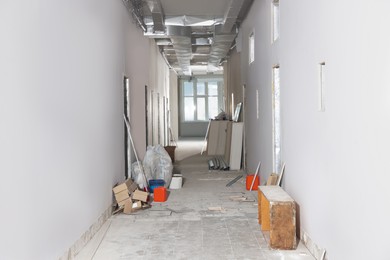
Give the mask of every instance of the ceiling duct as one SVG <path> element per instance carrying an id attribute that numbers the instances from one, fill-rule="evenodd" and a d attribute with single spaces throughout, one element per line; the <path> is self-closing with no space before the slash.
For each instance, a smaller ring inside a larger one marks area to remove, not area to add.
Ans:
<path id="1" fill-rule="evenodd" d="M 191 70 L 190 63 L 192 55 L 192 50 L 191 37 L 192 31 L 191 27 L 187 26 L 167 26 L 167 36 L 170 37 L 175 51 L 178 62 L 182 72 L 182 74 L 187 75 L 191 75 Z"/>
<path id="2" fill-rule="evenodd" d="M 235 32 L 233 33 L 223 33 L 222 30 L 223 25 L 216 25 L 213 40 L 211 47 L 210 55 L 208 61 L 208 68 L 211 72 L 214 68 L 219 66 L 220 62 L 227 54 L 232 44 L 235 39 L 237 34 Z"/>
<path id="3" fill-rule="evenodd" d="M 232 30 L 235 24 L 236 24 L 237 18 L 243 5 L 245 0 L 231 0 L 229 7 L 227 9 L 224 17 L 223 26 L 221 30 L 224 33 L 230 33 Z"/>
<path id="4" fill-rule="evenodd" d="M 153 22 L 153 32 L 165 32 L 164 15 L 162 7 L 161 2 L 160 0 L 146 0 L 146 1 L 151 13 Z"/>
<path id="5" fill-rule="evenodd" d="M 238 26 L 246 15 L 254 0 L 231 0 L 227 1 L 229 4 L 226 9 L 223 16 L 212 16 L 186 15 L 179 13 L 170 12 L 163 0 L 123 0 L 131 13 L 144 30 L 144 35 L 155 40 L 166 62 L 181 75 L 190 75 L 193 73 L 199 73 L 202 68 L 204 73 L 210 72 L 221 71 L 220 62 L 225 60 L 234 42 L 238 32 Z M 163 9 L 170 15 L 165 15 Z M 175 0 L 178 4 L 181 0 Z"/>
<path id="6" fill-rule="evenodd" d="M 219 66 L 221 62 L 227 55 L 237 35 L 237 20 L 243 18 L 239 15 L 246 14 L 253 0 L 231 0 L 230 4 L 226 10 L 223 21 L 223 24 L 215 26 L 214 33 L 213 41 L 208 62 L 208 71 L 216 70 L 214 69 Z"/>
<path id="7" fill-rule="evenodd" d="M 142 29 L 145 33 L 146 31 L 146 26 L 143 19 L 143 1 L 141 0 L 123 0 L 123 2 L 125 6 L 128 11 L 132 16 L 134 20 L 136 20 L 138 24 Z"/>

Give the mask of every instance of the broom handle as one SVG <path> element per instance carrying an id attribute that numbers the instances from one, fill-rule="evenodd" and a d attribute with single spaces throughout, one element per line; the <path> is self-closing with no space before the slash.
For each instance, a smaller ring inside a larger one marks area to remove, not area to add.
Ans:
<path id="1" fill-rule="evenodd" d="M 256 176 L 257 176 L 261 165 L 261 161 L 260 161 L 257 167 L 254 178 L 253 177 L 252 183 L 250 189 L 251 192 L 256 178 Z"/>
<path id="2" fill-rule="evenodd" d="M 132 146 L 137 162 L 139 168 L 144 178 L 146 191 L 148 191 L 148 186 L 147 179 L 143 170 L 143 168 L 139 161 L 138 157 L 134 144 L 130 129 L 130 126 L 128 121 L 125 115 L 124 114 L 124 119 L 129 136 Z"/>

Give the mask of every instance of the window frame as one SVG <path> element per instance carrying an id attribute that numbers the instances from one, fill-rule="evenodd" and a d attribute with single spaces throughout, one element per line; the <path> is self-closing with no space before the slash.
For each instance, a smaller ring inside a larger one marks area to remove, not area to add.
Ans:
<path id="1" fill-rule="evenodd" d="M 199 122 L 205 122 L 209 121 L 210 117 L 209 98 L 212 97 L 217 97 L 218 101 L 218 106 L 219 108 L 223 107 L 223 94 L 224 90 L 223 87 L 224 81 L 223 77 L 207 77 L 205 78 L 192 78 L 191 80 L 181 79 L 180 82 L 180 122 L 184 123 Z M 193 120 L 186 120 L 185 116 L 185 98 L 192 97 L 194 106 L 193 116 Z M 198 98 L 205 98 L 205 119 L 198 120 L 198 115 L 197 113 L 198 109 L 197 104 Z M 184 92 L 184 88 L 185 82 L 192 82 L 193 94 L 192 96 L 186 96 Z M 209 82 L 215 82 L 217 86 L 217 95 L 209 95 Z M 205 94 L 198 94 L 197 87 L 198 83 L 205 83 Z"/>
<path id="2" fill-rule="evenodd" d="M 272 25 L 271 31 L 272 35 L 271 36 L 271 43 L 275 43 L 280 37 L 280 0 L 272 0 L 271 5 L 271 27 Z M 277 13 L 276 11 L 277 9 Z"/>
<path id="3" fill-rule="evenodd" d="M 255 60 L 255 33 L 254 28 L 250 33 L 248 39 L 249 48 L 248 55 L 249 65 L 251 65 Z"/>

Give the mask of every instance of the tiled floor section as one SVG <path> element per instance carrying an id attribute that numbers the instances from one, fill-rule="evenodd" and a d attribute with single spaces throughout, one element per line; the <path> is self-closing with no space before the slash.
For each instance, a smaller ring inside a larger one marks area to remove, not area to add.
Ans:
<path id="1" fill-rule="evenodd" d="M 181 172 L 185 179 L 183 188 L 179 190 L 171 190 L 168 199 L 165 203 L 152 203 L 152 208 L 138 212 L 132 215 L 119 214 L 111 217 L 99 233 L 79 255 L 76 259 L 106 260 L 111 259 L 151 259 L 155 260 L 172 259 L 228 259 L 291 260 L 295 259 L 310 260 L 314 259 L 305 247 L 300 243 L 297 249 L 289 251 L 273 250 L 269 248 L 257 220 L 257 191 L 248 192 L 244 188 L 244 177 L 230 187 L 226 187 L 227 183 L 239 175 L 243 175 L 243 172 L 229 172 L 207 171 L 207 157 L 196 156 L 176 163 L 176 170 Z M 231 196 L 243 196 L 252 202 L 239 202 L 230 200 Z M 209 207 L 221 207 L 221 211 L 211 211 Z"/>

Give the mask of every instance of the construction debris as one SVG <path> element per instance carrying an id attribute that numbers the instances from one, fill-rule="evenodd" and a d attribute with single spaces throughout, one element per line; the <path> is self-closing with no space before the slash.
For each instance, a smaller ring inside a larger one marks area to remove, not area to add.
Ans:
<path id="1" fill-rule="evenodd" d="M 222 157 L 216 157 L 214 158 L 213 158 L 208 161 L 209 169 L 210 170 L 222 170 L 226 171 L 229 170 L 229 166 L 228 165 Z"/>
<path id="2" fill-rule="evenodd" d="M 251 199 L 246 198 L 248 197 L 240 196 L 231 196 L 229 199 L 233 201 L 240 202 L 255 202 L 255 200 Z"/>
<path id="3" fill-rule="evenodd" d="M 211 211 L 218 211 L 223 212 L 226 210 L 220 206 L 217 207 L 208 207 L 208 210 Z"/>
<path id="4" fill-rule="evenodd" d="M 238 176 L 227 184 L 226 187 L 230 187 L 231 186 L 241 178 L 243 177 L 243 175 L 239 175 L 241 176 Z"/>
<path id="5" fill-rule="evenodd" d="M 126 181 L 114 187 L 113 190 L 114 194 L 118 207 L 113 213 L 115 214 L 123 210 L 123 213 L 129 214 L 138 210 L 141 209 L 149 208 L 148 199 L 149 193 L 139 190 L 137 184 L 130 179 L 127 179 Z"/>

